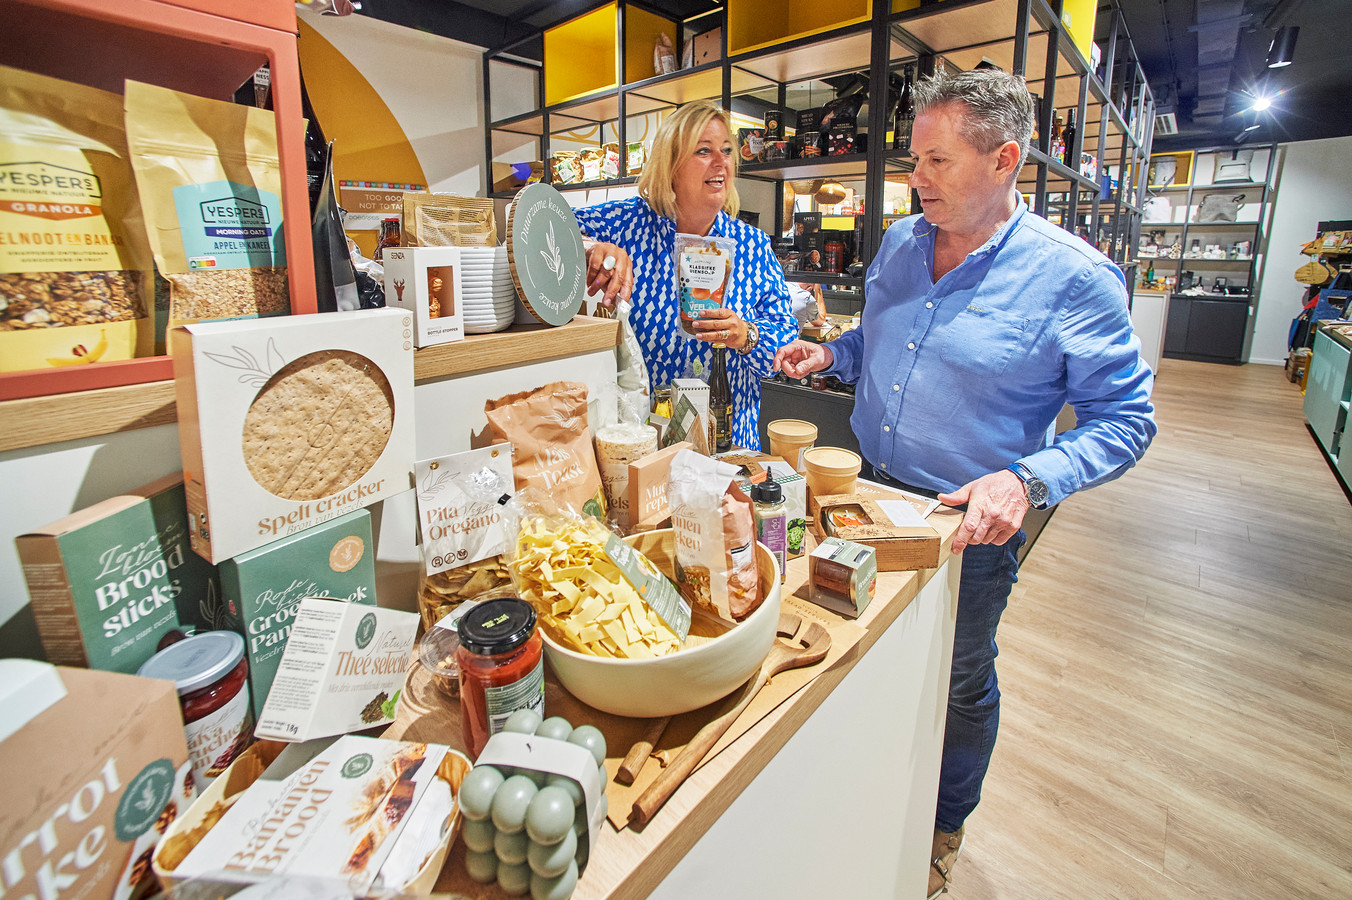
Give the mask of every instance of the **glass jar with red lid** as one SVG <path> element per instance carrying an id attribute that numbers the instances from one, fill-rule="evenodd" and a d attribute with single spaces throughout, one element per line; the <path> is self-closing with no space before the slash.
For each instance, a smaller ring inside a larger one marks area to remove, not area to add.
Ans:
<path id="1" fill-rule="evenodd" d="M 203 790 L 217 777 L 224 772 L 252 741 L 253 721 L 244 639 L 237 632 L 213 631 L 191 636 L 171 644 L 155 654 L 140 667 L 138 674 L 144 677 L 173 681 L 178 691 L 194 778 L 199 790 Z"/>
<path id="2" fill-rule="evenodd" d="M 459 670 L 462 733 L 467 753 L 476 758 L 490 737 L 499 731 L 513 711 L 528 708 L 544 717 L 544 692 L 543 641 L 536 627 L 536 613 L 529 603 L 515 597 L 489 599 L 468 611 L 458 622 L 459 645 L 456 654 Z"/>

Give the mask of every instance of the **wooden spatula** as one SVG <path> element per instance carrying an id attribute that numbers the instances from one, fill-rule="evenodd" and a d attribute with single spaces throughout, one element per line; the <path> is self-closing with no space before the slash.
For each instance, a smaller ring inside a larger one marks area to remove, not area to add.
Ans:
<path id="1" fill-rule="evenodd" d="M 831 645 L 831 634 L 818 622 L 810 622 L 804 630 L 802 617 L 791 614 L 781 614 L 777 630 L 779 635 L 790 640 L 776 640 L 760 669 L 744 688 L 742 697 L 735 707 L 704 726 L 660 775 L 635 801 L 629 817 L 631 826 L 641 827 L 649 821 L 693 771 L 736 719 L 750 704 L 760 690 L 775 675 L 786 670 L 816 664 L 826 657 Z"/>

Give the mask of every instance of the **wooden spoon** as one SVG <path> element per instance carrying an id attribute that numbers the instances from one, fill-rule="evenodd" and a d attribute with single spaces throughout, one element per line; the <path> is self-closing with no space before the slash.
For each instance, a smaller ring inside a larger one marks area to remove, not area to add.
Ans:
<path id="1" fill-rule="evenodd" d="M 803 636 L 797 636 L 803 625 L 801 617 L 791 614 L 780 614 L 778 635 L 791 639 L 792 643 L 776 640 L 760 669 L 744 688 L 742 697 L 733 708 L 704 726 L 685 747 L 676 758 L 636 800 L 629 816 L 631 826 L 641 827 L 649 821 L 694 770 L 732 724 L 773 676 L 789 669 L 813 665 L 825 659 L 831 646 L 831 634 L 818 622 L 810 622 Z"/>

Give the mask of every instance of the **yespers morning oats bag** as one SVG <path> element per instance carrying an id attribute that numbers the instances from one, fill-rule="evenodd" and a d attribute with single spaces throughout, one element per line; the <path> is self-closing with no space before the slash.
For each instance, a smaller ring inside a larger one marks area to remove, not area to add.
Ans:
<path id="1" fill-rule="evenodd" d="M 206 319 L 247 318 L 288 313 L 290 305 L 282 222 L 281 182 L 275 119 L 270 111 L 203 98 L 129 80 L 125 88 L 127 136 L 157 269 L 170 284 L 169 326 Z"/>
<path id="2" fill-rule="evenodd" d="M 151 260 L 126 147 L 121 97 L 71 82 L 0 66 L 0 372 L 77 365 L 149 355 L 152 349 L 151 305 Z"/>

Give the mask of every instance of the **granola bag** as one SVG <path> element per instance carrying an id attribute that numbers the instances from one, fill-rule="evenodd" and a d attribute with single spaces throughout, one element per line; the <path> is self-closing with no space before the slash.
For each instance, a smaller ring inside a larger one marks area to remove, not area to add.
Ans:
<path id="1" fill-rule="evenodd" d="M 673 458 L 668 481 L 668 494 L 675 540 L 675 571 L 677 587 L 690 602 L 728 621 L 740 621 L 753 612 L 764 599 L 759 594 L 753 502 L 738 485 L 738 467 L 684 449 Z"/>
<path id="2" fill-rule="evenodd" d="M 77 365 L 149 355 L 153 349 L 151 258 L 127 152 L 121 98 L 114 94 L 45 76 L 0 66 L 0 257 L 0 372 Z"/>
<path id="3" fill-rule="evenodd" d="M 129 80 L 124 88 L 128 141 L 156 265 L 171 287 L 167 327 L 200 320 L 251 318 L 289 313 L 290 306 L 275 118 L 271 112 L 228 102 L 213 100 Z"/>
<path id="4" fill-rule="evenodd" d="M 552 494 L 559 502 L 574 510 L 603 519 L 607 508 L 587 417 L 587 387 L 579 382 L 554 382 L 533 390 L 511 395 L 487 402 L 485 408 L 493 443 L 511 442 L 513 446 L 513 471 L 517 490 L 536 486 Z"/>

